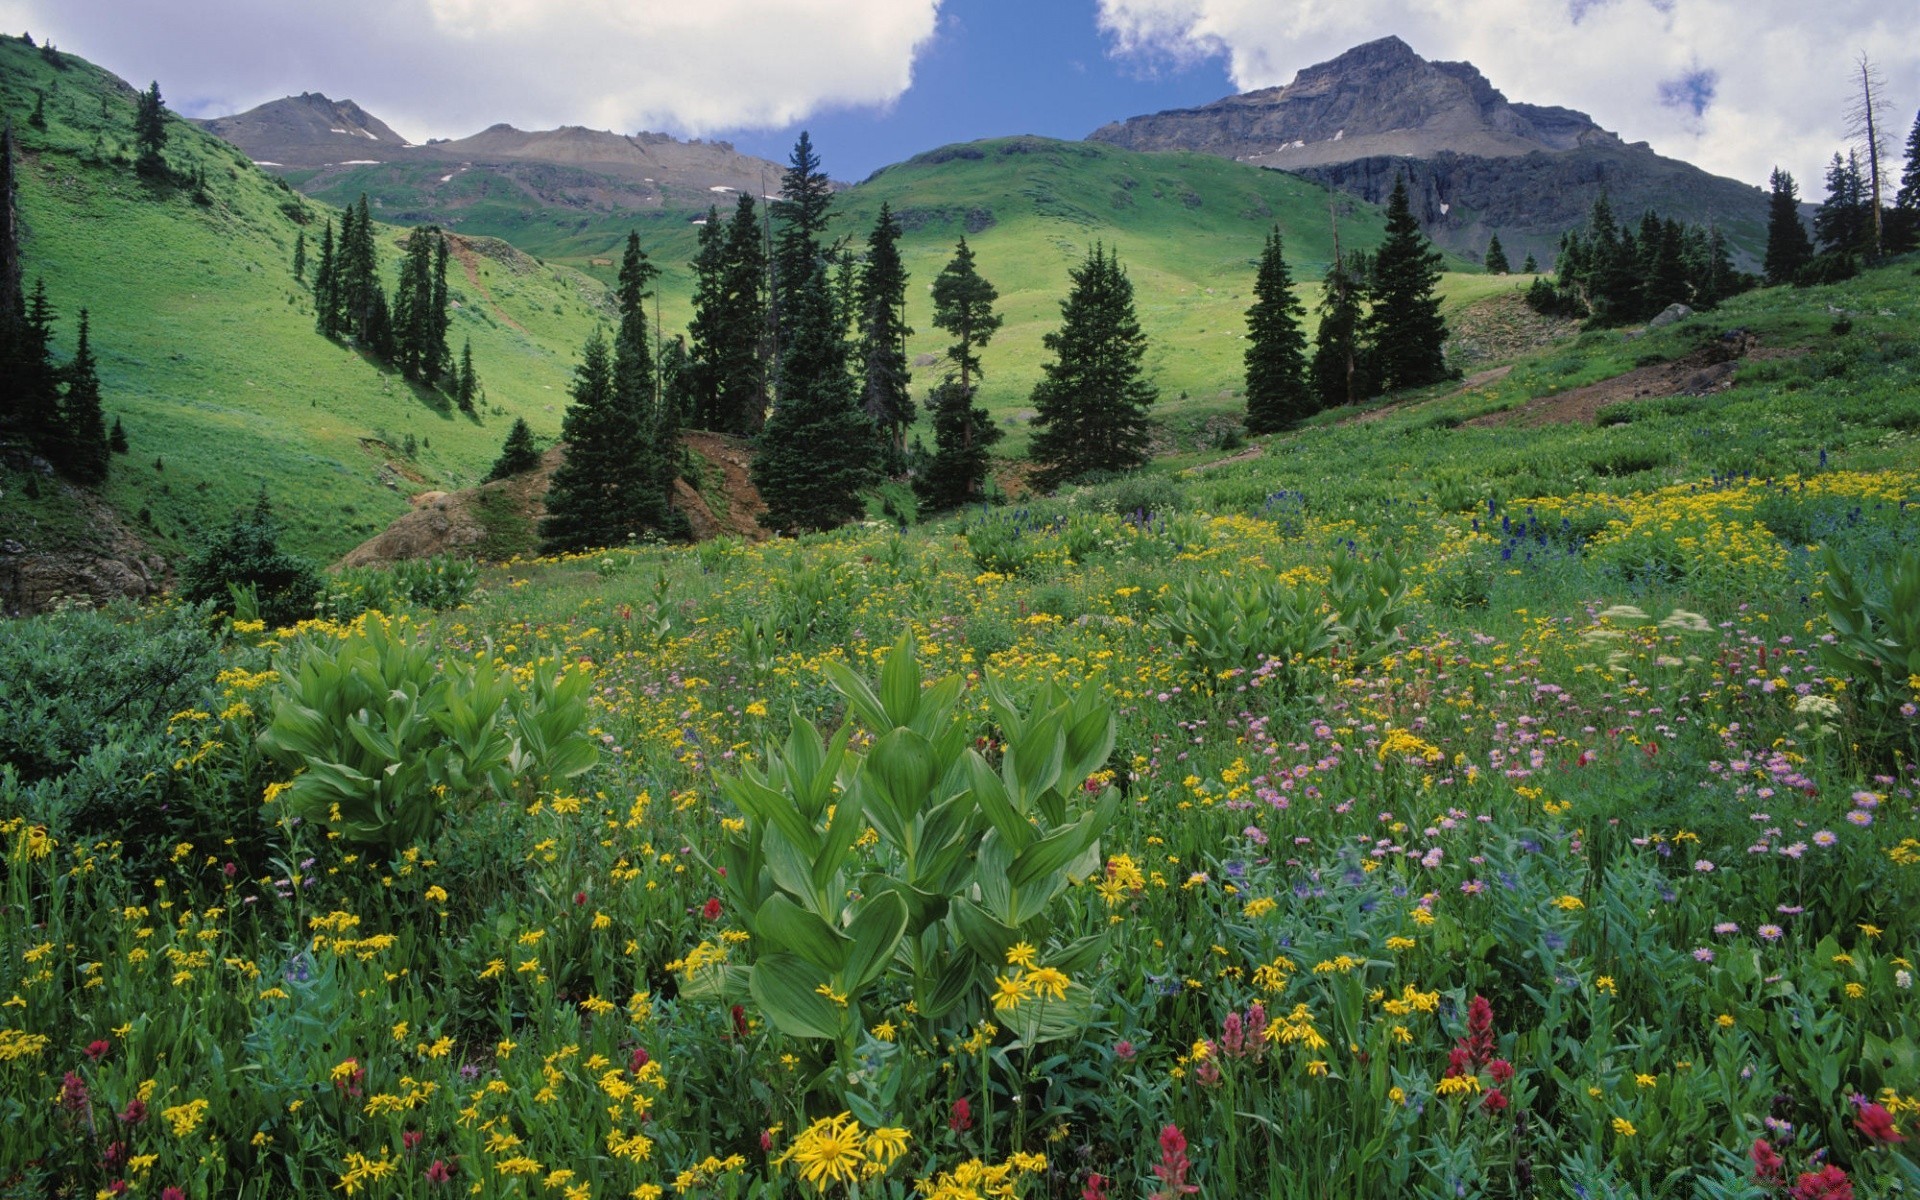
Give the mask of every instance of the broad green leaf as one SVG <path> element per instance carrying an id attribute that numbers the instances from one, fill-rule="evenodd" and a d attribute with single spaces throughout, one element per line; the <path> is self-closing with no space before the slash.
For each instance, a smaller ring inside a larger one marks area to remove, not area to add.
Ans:
<path id="1" fill-rule="evenodd" d="M 852 942 L 839 976 L 843 992 L 856 996 L 887 969 L 906 929 L 909 917 L 907 904 L 899 894 L 889 891 L 869 896 L 847 930 Z"/>
<path id="2" fill-rule="evenodd" d="M 820 1039 L 838 1039 L 849 1011 L 818 990 L 829 985 L 828 974 L 793 954 L 775 953 L 763 956 L 752 966 L 749 987 L 750 994 L 776 1028 L 789 1036 Z"/>
<path id="3" fill-rule="evenodd" d="M 820 916 L 801 907 L 785 895 L 776 894 L 762 904 L 754 917 L 760 938 L 775 950 L 796 954 L 824 972 L 838 972 L 847 961 L 849 946 L 847 938 Z"/>

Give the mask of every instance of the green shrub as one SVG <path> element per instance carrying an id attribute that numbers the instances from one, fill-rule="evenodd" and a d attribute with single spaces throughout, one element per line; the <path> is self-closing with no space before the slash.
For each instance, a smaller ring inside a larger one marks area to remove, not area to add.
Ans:
<path id="1" fill-rule="evenodd" d="M 444 555 L 422 560 L 408 560 L 381 567 L 347 568 L 328 581 L 319 609 L 334 620 L 347 620 L 368 611 L 394 612 L 409 607 L 440 611 L 459 607 L 471 598 L 478 584 L 479 569 L 472 561 Z"/>
<path id="2" fill-rule="evenodd" d="M 1820 654 L 1830 669 L 1852 681 L 1851 701 L 1863 727 L 1863 744 L 1880 753 L 1902 748 L 1910 758 L 1920 747 L 1920 718 L 1915 717 L 1920 701 L 1920 550 L 1908 549 L 1895 561 L 1860 578 L 1830 546 L 1823 555 L 1828 577 L 1823 591 L 1827 617 L 1833 638 L 1820 644 Z"/>
<path id="3" fill-rule="evenodd" d="M 281 533 L 263 485 L 252 508 L 242 510 L 191 559 L 182 570 L 180 593 L 190 604 L 210 603 L 232 613 L 237 590 L 250 589 L 257 601 L 259 617 L 275 627 L 289 625 L 313 615 L 323 590 L 320 576 L 310 561 L 282 551 L 278 545 Z"/>

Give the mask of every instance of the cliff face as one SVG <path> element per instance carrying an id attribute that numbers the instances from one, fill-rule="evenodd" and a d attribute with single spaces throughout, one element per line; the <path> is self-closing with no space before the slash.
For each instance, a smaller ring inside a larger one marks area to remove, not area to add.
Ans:
<path id="1" fill-rule="evenodd" d="M 1438 245 L 1477 258 L 1496 232 L 1516 265 L 1531 251 L 1545 266 L 1565 230 L 1583 225 L 1595 199 L 1605 192 L 1618 215 L 1631 220 L 1648 207 L 1685 222 L 1720 224 L 1742 259 L 1756 261 L 1764 243 L 1765 195 L 1759 190 L 1658 155 L 1643 144 L 1628 144 L 1579 111 L 1511 102 L 1470 63 L 1428 62 L 1398 38 L 1389 37 L 1354 48 L 1334 60 L 1303 69 L 1290 84 L 1229 97 L 1208 105 L 1137 117 L 1098 129 L 1089 137 L 1140 150 L 1194 150 L 1292 172 L 1377 203 L 1386 199 L 1398 174 L 1407 175 L 1425 231 Z"/>

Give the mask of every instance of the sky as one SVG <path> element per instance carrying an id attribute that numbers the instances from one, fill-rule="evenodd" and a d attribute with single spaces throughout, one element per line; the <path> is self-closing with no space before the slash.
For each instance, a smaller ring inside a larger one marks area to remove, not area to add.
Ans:
<path id="1" fill-rule="evenodd" d="M 517 0 L 0 0 L 0 30 L 32 32 L 140 84 L 158 79 L 171 107 L 189 116 L 220 116 L 305 90 L 353 100 L 412 140 L 464 136 L 501 121 L 529 130 L 568 125 L 727 139 L 745 151 L 783 162 L 800 128 L 808 129 L 830 175 L 854 181 L 887 164 L 949 142 L 1026 132 L 1074 139 L 1109 121 L 1288 82 L 1297 71 L 1371 39 L 1395 33 L 1427 59 L 1470 60 L 1511 100 L 1577 108 L 1626 139 L 1756 185 L 1778 164 L 1795 173 L 1807 198 L 1819 199 L 1826 160 L 1847 143 L 1845 108 L 1858 91 L 1855 57 L 1865 51 L 1886 80 L 1887 144 L 1897 158 L 1920 105 L 1920 2 L 1912 0 L 1333 0 Z"/>

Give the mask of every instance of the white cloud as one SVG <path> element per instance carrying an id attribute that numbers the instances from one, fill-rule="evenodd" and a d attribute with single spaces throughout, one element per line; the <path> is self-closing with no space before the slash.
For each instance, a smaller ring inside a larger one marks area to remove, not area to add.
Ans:
<path id="1" fill-rule="evenodd" d="M 1825 162 L 1843 143 L 1853 57 L 1863 49 L 1878 63 L 1893 90 L 1890 141 L 1897 152 L 1920 104 L 1920 4 L 1862 0 L 1568 0 L 1099 0 L 1099 21 L 1118 56 L 1180 60 L 1223 56 L 1235 85 L 1244 90 L 1285 84 L 1301 68 L 1329 59 L 1360 43 L 1394 33 L 1427 59 L 1470 60 L 1512 101 L 1582 109 L 1604 127 L 1712 171 L 1761 185 L 1776 163 L 1795 173 L 1804 196 L 1820 199 Z M 1712 78 L 1712 101 L 1700 112 L 1684 101 L 1699 92 L 1682 85 L 1688 79 Z"/>
<path id="2" fill-rule="evenodd" d="M 576 124 L 627 132 L 648 128 L 695 135 L 732 128 L 778 127 L 828 108 L 889 105 L 910 86 L 915 58 L 935 33 L 940 0 L 333 0 L 193 0 L 165 5 L 141 0 L 0 0 L 0 21 L 34 31 L 137 82 L 158 78 L 170 102 L 194 116 L 236 111 L 295 91 L 313 90 L 356 101 L 409 137 L 463 136 L 499 120 L 531 129 Z"/>

